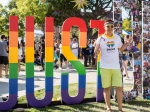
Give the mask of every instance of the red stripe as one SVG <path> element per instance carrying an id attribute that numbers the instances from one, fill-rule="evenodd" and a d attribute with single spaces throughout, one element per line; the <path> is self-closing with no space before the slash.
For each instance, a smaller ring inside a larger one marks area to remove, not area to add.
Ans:
<path id="1" fill-rule="evenodd" d="M 26 32 L 34 32 L 34 17 L 32 16 L 27 16 L 26 19 Z"/>
<path id="2" fill-rule="evenodd" d="M 17 32 L 18 30 L 18 16 L 10 16 L 9 19 L 9 24 L 10 22 L 9 29 L 10 31 L 14 31 Z"/>
<path id="3" fill-rule="evenodd" d="M 105 31 L 104 26 L 105 21 L 95 20 L 91 20 L 90 23 L 90 27 L 93 28 L 97 28 L 98 30 L 99 35 L 100 34 L 104 34 Z"/>
<path id="4" fill-rule="evenodd" d="M 66 19 L 64 23 L 63 24 L 62 30 L 65 31 L 70 31 L 71 27 L 74 26 L 78 26 L 81 32 L 87 32 L 87 29 L 85 21 L 83 19 L 75 17 L 71 17 L 71 18 Z"/>
<path id="5" fill-rule="evenodd" d="M 45 20 L 45 32 L 54 32 L 54 18 L 52 17 L 46 17 Z"/>

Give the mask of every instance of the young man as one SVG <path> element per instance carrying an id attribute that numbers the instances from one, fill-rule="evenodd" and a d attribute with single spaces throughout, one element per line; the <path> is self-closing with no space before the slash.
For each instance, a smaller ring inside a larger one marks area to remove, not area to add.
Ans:
<path id="1" fill-rule="evenodd" d="M 5 67 L 5 76 L 8 76 L 8 56 L 7 52 L 8 48 L 7 43 L 5 41 L 5 35 L 3 35 L 1 36 L 0 47 L 0 77 L 2 77 L 2 68 L 4 63 Z"/>
<path id="2" fill-rule="evenodd" d="M 111 112 L 110 103 L 110 88 L 111 86 L 116 87 L 117 97 L 118 104 L 118 108 L 119 112 L 122 112 L 122 95 L 123 97 L 122 90 L 122 77 L 120 69 L 119 58 L 119 50 L 122 51 L 128 46 L 128 44 L 132 42 L 132 37 L 129 38 L 123 46 L 121 40 L 121 39 L 118 35 L 114 35 L 113 33 L 114 29 L 114 23 L 112 20 L 108 20 L 105 22 L 104 29 L 105 27 L 105 32 L 102 36 L 98 38 L 96 43 L 95 52 L 96 54 L 100 53 L 101 55 L 100 65 L 100 69 L 102 81 L 102 85 L 104 89 L 104 97 L 106 104 L 107 108 L 107 112 Z"/>

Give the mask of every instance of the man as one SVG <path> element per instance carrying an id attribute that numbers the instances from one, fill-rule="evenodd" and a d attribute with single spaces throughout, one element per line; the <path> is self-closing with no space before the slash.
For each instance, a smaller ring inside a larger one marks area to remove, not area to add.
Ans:
<path id="1" fill-rule="evenodd" d="M 123 97 L 122 90 L 122 77 L 120 69 L 119 58 L 119 50 L 122 51 L 128 46 L 128 44 L 132 42 L 132 37 L 129 38 L 123 46 L 121 40 L 121 39 L 118 35 L 114 35 L 113 33 L 114 27 L 114 22 L 111 20 L 107 20 L 105 23 L 104 27 L 105 29 L 105 33 L 97 39 L 95 50 L 96 55 L 97 54 L 100 53 L 101 55 L 100 65 L 100 69 L 102 81 L 102 85 L 104 89 L 104 97 L 106 104 L 107 108 L 107 112 L 111 112 L 110 103 L 110 88 L 111 86 L 116 87 L 117 97 L 118 104 L 118 108 L 119 112 L 122 112 L 122 95 Z"/>
<path id="2" fill-rule="evenodd" d="M 2 68 L 4 63 L 5 67 L 5 76 L 8 76 L 8 58 L 7 49 L 8 51 L 7 43 L 5 41 L 5 35 L 3 35 L 1 36 L 0 47 L 0 77 L 2 77 Z"/>

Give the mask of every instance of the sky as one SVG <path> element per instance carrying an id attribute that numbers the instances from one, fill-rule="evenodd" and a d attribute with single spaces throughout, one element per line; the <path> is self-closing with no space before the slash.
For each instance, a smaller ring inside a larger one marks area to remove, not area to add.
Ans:
<path id="1" fill-rule="evenodd" d="M 9 0 L 0 0 L 0 3 L 4 6 L 8 4 Z"/>

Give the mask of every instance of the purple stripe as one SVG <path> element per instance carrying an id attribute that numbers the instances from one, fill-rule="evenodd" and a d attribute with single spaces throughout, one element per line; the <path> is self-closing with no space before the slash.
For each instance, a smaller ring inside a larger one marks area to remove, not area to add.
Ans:
<path id="1" fill-rule="evenodd" d="M 28 102 L 30 106 L 37 108 L 45 107 L 46 106 L 50 104 L 53 96 L 53 92 L 46 92 L 45 95 L 44 99 L 40 100 L 37 100 L 34 95 L 34 93 L 27 93 L 26 95 L 27 99 L 27 103 Z"/>
<path id="2" fill-rule="evenodd" d="M 61 90 L 61 92 L 62 100 L 67 104 L 78 104 L 82 102 L 84 98 L 85 94 L 85 89 L 79 89 L 78 94 L 76 97 L 70 97 L 68 91 L 69 90 Z"/>
<path id="3" fill-rule="evenodd" d="M 13 108 L 16 104 L 17 103 L 17 99 L 18 95 L 16 94 L 11 94 L 10 93 L 9 98 L 6 102 L 0 102 L 0 110 L 4 111 L 5 110 L 9 110 Z"/>
<path id="4" fill-rule="evenodd" d="M 104 101 L 103 90 L 104 89 L 98 89 L 97 92 L 96 98 L 96 102 L 103 102 Z"/>

